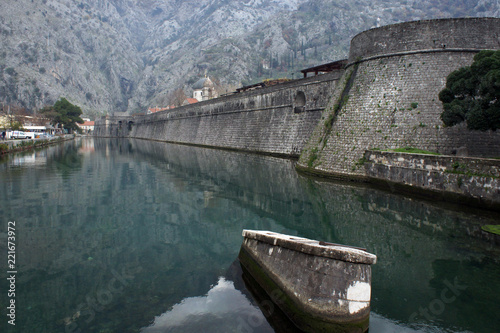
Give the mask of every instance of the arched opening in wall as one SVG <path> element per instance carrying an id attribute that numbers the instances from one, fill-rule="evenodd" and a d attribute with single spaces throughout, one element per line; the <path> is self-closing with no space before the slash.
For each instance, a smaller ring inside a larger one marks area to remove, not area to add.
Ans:
<path id="1" fill-rule="evenodd" d="M 133 121 L 129 121 L 127 127 L 129 132 L 131 130 L 134 123 Z"/>
<path id="2" fill-rule="evenodd" d="M 293 105 L 294 113 L 298 113 L 303 112 L 305 111 L 306 97 L 304 92 L 302 91 L 298 91 L 295 97 Z"/>
<path id="3" fill-rule="evenodd" d="M 122 121 L 118 121 L 119 127 L 120 130 L 122 127 Z"/>

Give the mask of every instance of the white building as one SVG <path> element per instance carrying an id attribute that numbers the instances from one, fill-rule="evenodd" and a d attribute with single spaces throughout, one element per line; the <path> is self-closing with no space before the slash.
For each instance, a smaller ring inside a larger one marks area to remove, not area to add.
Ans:
<path id="1" fill-rule="evenodd" d="M 94 121 L 86 121 L 82 124 L 77 123 L 78 126 L 82 129 L 83 133 L 90 133 L 94 131 L 94 127 L 95 123 Z"/>

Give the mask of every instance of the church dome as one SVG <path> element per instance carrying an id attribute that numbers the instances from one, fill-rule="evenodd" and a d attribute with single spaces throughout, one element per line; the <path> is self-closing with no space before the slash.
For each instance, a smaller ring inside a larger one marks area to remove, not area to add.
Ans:
<path id="1" fill-rule="evenodd" d="M 204 87 L 208 87 L 210 88 L 214 86 L 212 81 L 207 77 L 199 79 L 196 83 L 195 81 L 194 85 L 191 87 L 196 90 L 199 89 L 203 89 Z"/>

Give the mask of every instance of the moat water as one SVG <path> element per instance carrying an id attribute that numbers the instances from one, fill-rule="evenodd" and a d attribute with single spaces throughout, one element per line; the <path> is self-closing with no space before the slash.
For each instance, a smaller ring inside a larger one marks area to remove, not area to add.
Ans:
<path id="1" fill-rule="evenodd" d="M 363 247 L 379 257 L 373 271 L 370 333 L 405 332 L 497 332 L 500 325 L 500 243 L 480 230 L 482 224 L 498 224 L 499 216 L 410 198 L 358 184 L 328 182 L 301 176 L 295 172 L 293 160 L 137 140 L 120 140 L 83 138 L 40 150 L 6 156 L 0 161 L 1 271 L 1 332 L 97 332 L 291 332 L 289 323 L 277 314 L 264 315 L 259 308 L 260 300 L 253 297 L 242 280 L 237 258 L 242 240 L 241 229 L 270 230 L 314 239 Z M 7 244 L 8 221 L 15 221 L 15 295 L 9 295 Z M 8 324 L 7 307 L 13 299 L 15 303 L 15 326 Z"/>

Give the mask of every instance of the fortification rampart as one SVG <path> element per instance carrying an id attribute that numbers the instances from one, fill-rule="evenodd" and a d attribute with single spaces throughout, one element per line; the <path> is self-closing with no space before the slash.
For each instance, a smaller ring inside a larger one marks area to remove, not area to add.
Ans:
<path id="1" fill-rule="evenodd" d="M 194 145 L 229 149 L 295 157 L 299 156 L 303 147 L 309 138 L 329 99 L 336 82 L 341 75 L 341 71 L 293 81 L 273 86 L 235 94 L 166 111 L 138 117 L 110 118 L 97 122 L 95 132 L 96 136 L 113 137 L 130 137 Z"/>
<path id="2" fill-rule="evenodd" d="M 368 30 L 360 33 L 351 39 L 349 58 L 348 63 L 352 64 L 361 60 L 372 60 L 376 58 L 405 55 L 419 53 L 460 52 L 476 52 L 483 49 L 498 48 L 500 44 L 498 32 L 499 18 L 456 18 L 454 19 L 426 20 L 409 22 L 385 26 Z"/>
<path id="3" fill-rule="evenodd" d="M 348 67 L 309 142 L 298 163 L 299 169 L 314 173 L 343 178 L 367 178 L 362 159 L 367 149 L 391 149 L 410 146 L 449 155 L 459 153 L 481 157 L 500 157 L 500 131 L 492 132 L 468 131 L 464 125 L 444 129 L 440 116 L 443 110 L 438 94 L 444 88 L 448 74 L 457 69 L 471 64 L 474 56 L 480 49 L 500 49 L 500 19 L 492 18 L 435 20 L 404 23 L 370 30 L 357 35 L 352 41 Z"/>
<path id="4" fill-rule="evenodd" d="M 440 118 L 443 108 L 437 94 L 445 87 L 447 77 L 452 71 L 471 64 L 475 54 L 484 49 L 500 49 L 500 18 L 464 18 L 432 20 L 402 23 L 369 30 L 361 33 L 353 38 L 347 67 L 343 70 L 269 87 L 223 97 L 167 111 L 139 117 L 112 117 L 96 122 L 96 136 L 130 137 L 294 157 L 301 155 L 296 168 L 306 172 L 340 178 L 370 180 L 364 165 L 364 151 L 371 149 L 392 149 L 410 146 L 443 154 L 482 157 L 500 157 L 500 131 L 470 131 L 463 125 L 445 128 Z"/>

